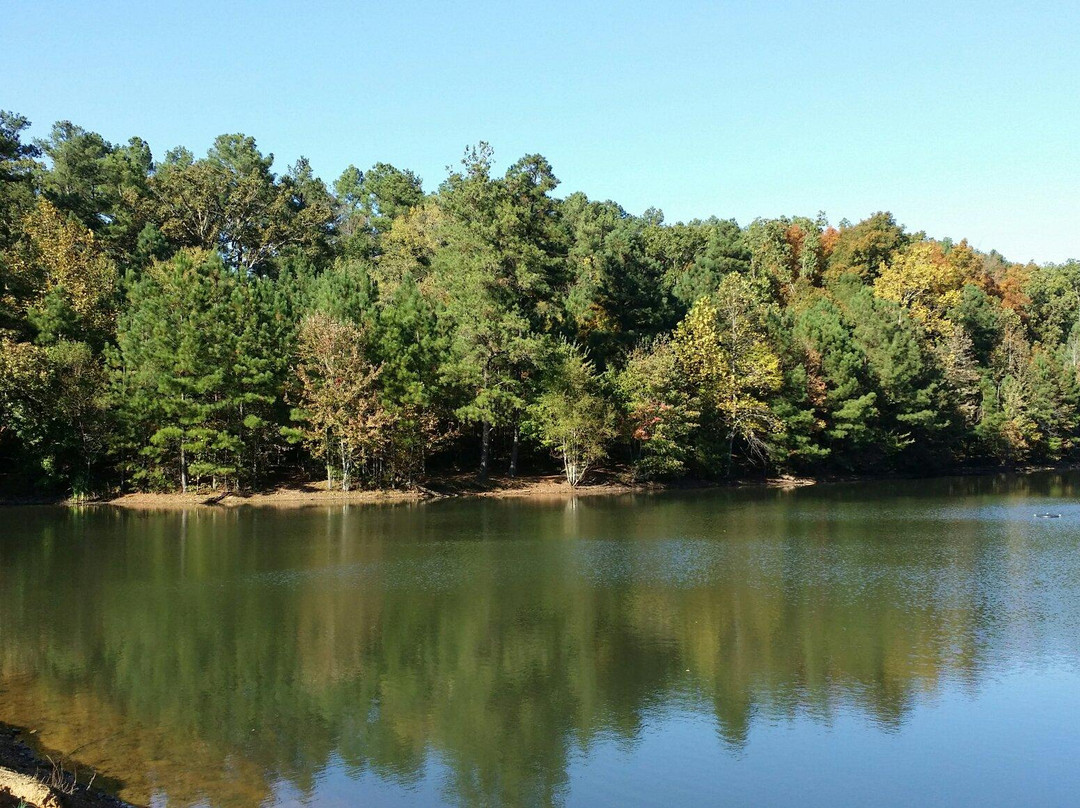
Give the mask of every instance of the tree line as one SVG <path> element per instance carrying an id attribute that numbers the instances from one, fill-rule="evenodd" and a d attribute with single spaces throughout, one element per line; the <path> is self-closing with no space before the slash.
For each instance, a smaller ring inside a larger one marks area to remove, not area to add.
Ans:
<path id="1" fill-rule="evenodd" d="M 544 156 L 526 155 L 498 174 L 488 144 L 471 147 L 435 190 L 426 193 L 417 174 L 381 162 L 364 171 L 351 166 L 329 187 L 302 158 L 281 174 L 251 136 L 221 135 L 203 157 L 178 147 L 157 160 L 139 137 L 120 145 L 64 120 L 47 137 L 29 141 L 25 117 L 0 112 L 0 489 L 44 489 L 84 496 L 118 490 L 248 489 L 285 480 L 324 477 L 335 488 L 406 485 L 450 469 L 475 468 L 481 476 L 561 469 L 575 486 L 596 466 L 623 469 L 636 479 L 717 478 L 766 472 L 870 473 L 1069 460 L 1077 455 L 1080 351 L 1080 263 L 1018 264 L 966 244 L 906 231 L 888 212 L 831 227 L 824 215 L 756 220 L 746 226 L 716 218 L 669 224 L 656 208 L 637 215 L 579 193 L 556 197 L 558 181 Z"/>

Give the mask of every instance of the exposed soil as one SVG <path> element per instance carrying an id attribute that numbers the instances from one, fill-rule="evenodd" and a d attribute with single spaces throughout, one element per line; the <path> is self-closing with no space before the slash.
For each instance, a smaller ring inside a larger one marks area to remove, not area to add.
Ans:
<path id="1" fill-rule="evenodd" d="M 324 483 L 298 486 L 285 486 L 268 491 L 246 492 L 154 493 L 130 493 L 103 502 L 123 508 L 148 509 L 165 509 L 201 507 L 271 506 L 282 507 L 299 507 L 330 504 L 363 504 L 416 502 L 432 497 L 425 489 L 330 491 Z"/>
<path id="2" fill-rule="evenodd" d="M 792 488 L 824 483 L 917 479 L 932 477 L 961 477 L 1080 470 L 1078 462 L 1049 465 L 978 466 L 928 470 L 925 474 L 907 473 L 879 474 L 832 474 L 815 477 L 784 475 L 717 482 L 682 480 L 667 482 L 633 482 L 623 473 L 600 470 L 590 475 L 589 481 L 575 488 L 570 486 L 561 475 L 538 475 L 514 477 L 493 475 L 484 482 L 473 473 L 453 473 L 431 478 L 411 487 L 396 489 L 366 489 L 347 492 L 328 489 L 325 481 L 295 482 L 260 491 L 244 492 L 207 490 L 193 493 L 132 493 L 91 501 L 67 500 L 60 496 L 1 496 L 0 506 L 43 504 L 78 505 L 109 505 L 133 509 L 164 510 L 204 507 L 227 507 L 250 506 L 288 508 L 350 504 L 404 504 L 451 497 L 562 499 L 572 497 L 738 487 Z"/>
<path id="3" fill-rule="evenodd" d="M 0 808 L 16 808 L 22 802 L 34 808 L 132 808 L 131 804 L 121 801 L 93 784 L 102 782 L 90 769 L 56 755 L 36 751 L 24 741 L 23 734 L 18 728 L 0 724 Z"/>
<path id="4" fill-rule="evenodd" d="M 177 493 L 133 493 L 106 500 L 105 504 L 132 509 L 176 509 L 202 507 L 268 506 L 286 508 L 348 504 L 377 504 L 414 503 L 427 500 L 455 497 L 560 499 L 590 496 L 607 496 L 670 490 L 719 487 L 715 484 L 695 483 L 632 483 L 610 474 L 598 474 L 590 481 L 576 487 L 570 486 L 561 475 L 540 475 L 516 477 L 493 476 L 484 482 L 471 473 L 439 477 L 407 489 L 381 489 L 344 492 L 327 488 L 325 481 L 284 486 L 270 490 L 246 493 L 227 492 Z M 813 480 L 787 476 L 733 484 L 776 487 L 794 487 L 813 484 Z"/>

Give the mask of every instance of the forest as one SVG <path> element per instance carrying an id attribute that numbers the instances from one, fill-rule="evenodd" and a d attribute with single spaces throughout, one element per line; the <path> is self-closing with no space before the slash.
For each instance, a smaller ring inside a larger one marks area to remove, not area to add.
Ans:
<path id="1" fill-rule="evenodd" d="M 579 192 L 560 197 L 554 169 L 542 155 L 526 155 L 499 173 L 487 143 L 472 146 L 431 192 L 414 172 L 381 162 L 364 171 L 351 166 L 328 186 L 303 158 L 281 172 L 250 135 L 220 135 L 202 157 L 178 147 L 157 158 L 138 136 L 121 145 L 64 120 L 44 138 L 29 139 L 27 118 L 7 111 L 0 114 L 0 494 L 46 492 L 83 499 L 123 491 L 246 491 L 293 481 L 322 481 L 341 489 L 411 486 L 442 474 L 474 472 L 480 477 L 560 472 L 575 486 L 600 469 L 635 480 L 719 480 L 779 473 L 826 475 L 909 473 L 1070 461 L 1080 454 L 1080 263 L 1024 265 L 958 242 L 908 231 L 887 212 L 831 226 L 823 214 L 737 222 L 716 217 L 670 224 L 656 208 L 637 215 Z"/>

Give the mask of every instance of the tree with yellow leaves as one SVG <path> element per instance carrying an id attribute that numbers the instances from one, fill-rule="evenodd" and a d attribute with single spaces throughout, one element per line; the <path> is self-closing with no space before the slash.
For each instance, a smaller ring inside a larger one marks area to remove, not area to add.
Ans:
<path id="1" fill-rule="evenodd" d="M 929 240 L 913 244 L 899 255 L 891 264 L 882 264 L 880 272 L 873 285 L 875 296 L 898 303 L 933 332 L 940 334 L 945 332 L 943 314 L 959 303 L 965 283 L 973 282 L 978 272 L 978 259 L 965 241 L 946 252 L 941 243 Z"/>
<path id="2" fill-rule="evenodd" d="M 75 220 L 65 218 L 47 199 L 39 198 L 36 206 L 23 220 L 23 237 L 9 255 L 4 307 L 22 314 L 35 327 L 39 342 L 53 342 L 61 338 L 77 338 L 99 343 L 112 329 L 118 274 L 115 266 L 97 242 L 93 233 Z"/>
<path id="3" fill-rule="evenodd" d="M 676 329 L 672 345 L 683 376 L 701 404 L 703 425 L 707 423 L 711 414 L 725 434 L 726 472 L 730 474 L 736 440 L 741 441 L 751 458 L 764 459 L 767 449 L 766 435 L 780 428 L 779 421 L 770 409 L 767 398 L 779 390 L 782 383 L 780 360 L 768 341 L 762 321 L 761 311 L 751 295 L 748 283 L 741 275 L 733 273 L 724 278 L 713 295 L 700 298 Z"/>

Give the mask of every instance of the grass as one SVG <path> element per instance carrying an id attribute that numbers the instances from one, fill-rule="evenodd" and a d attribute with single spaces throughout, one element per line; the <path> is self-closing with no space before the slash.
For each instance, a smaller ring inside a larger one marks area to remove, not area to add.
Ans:
<path id="1" fill-rule="evenodd" d="M 51 770 L 47 775 L 37 777 L 40 783 L 60 793 L 68 795 L 74 794 L 77 783 L 77 769 L 69 776 L 63 767 L 62 758 L 59 762 L 47 755 L 46 757 L 51 765 Z"/>

